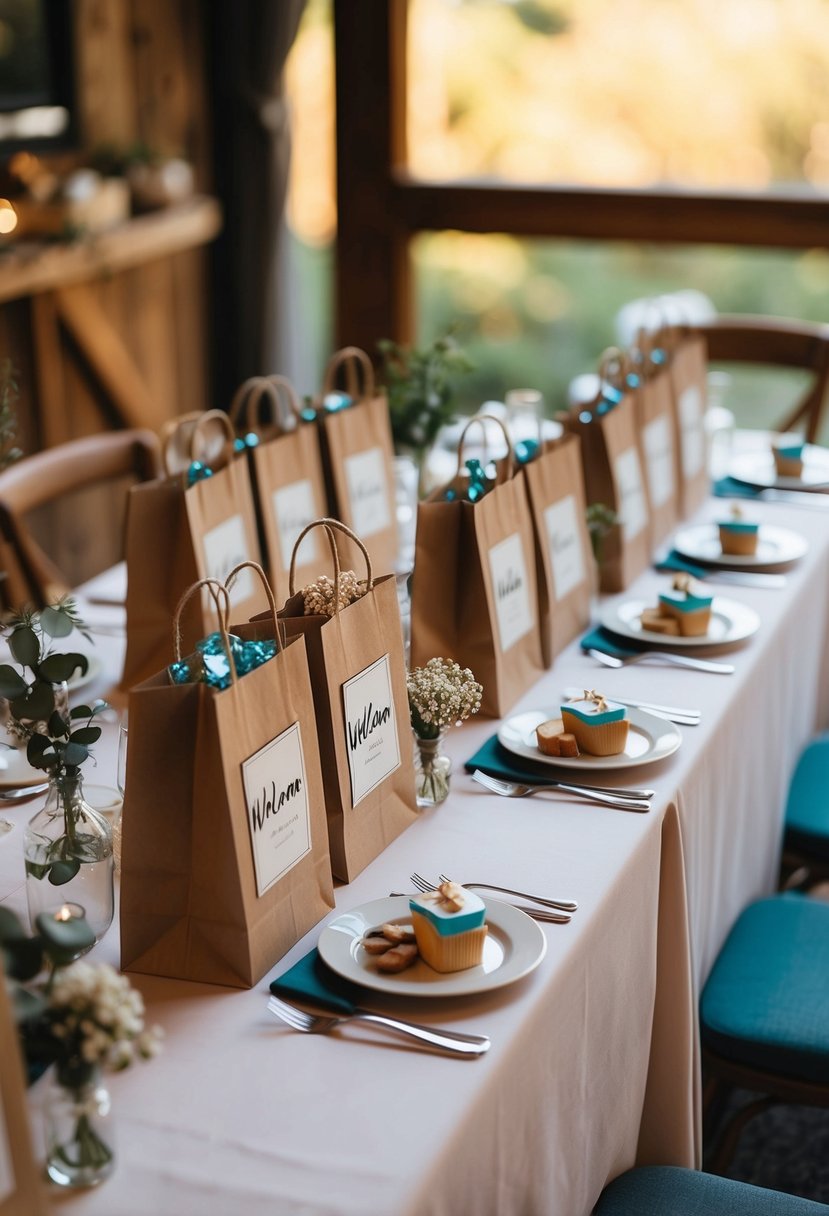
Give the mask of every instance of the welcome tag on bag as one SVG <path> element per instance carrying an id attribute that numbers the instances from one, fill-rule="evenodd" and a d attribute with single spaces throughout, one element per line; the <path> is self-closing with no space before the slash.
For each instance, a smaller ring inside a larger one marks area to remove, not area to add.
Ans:
<path id="1" fill-rule="evenodd" d="M 520 533 L 516 532 L 491 547 L 488 554 L 492 584 L 495 594 L 495 605 L 501 651 L 507 651 L 534 628 L 536 623 L 529 596 L 527 571 Z"/>
<path id="2" fill-rule="evenodd" d="M 205 533 L 202 538 L 203 576 L 224 583 L 231 570 L 238 566 L 251 561 L 252 557 L 247 550 L 248 543 L 242 516 L 237 513 Z M 233 608 L 254 596 L 255 587 L 250 568 L 244 568 L 230 590 L 230 601 Z M 208 596 L 206 590 L 203 594 L 206 604 Z"/>
<path id="3" fill-rule="evenodd" d="M 311 834 L 306 775 L 300 725 L 296 722 L 242 763 L 242 768 L 255 870 L 257 891 L 259 897 L 303 859 L 311 850 Z"/>
<path id="4" fill-rule="evenodd" d="M 344 458 L 344 463 L 352 527 L 363 538 L 371 536 L 388 528 L 391 522 L 389 508 L 390 497 L 383 450 L 377 446 Z"/>
<path id="5" fill-rule="evenodd" d="M 580 537 L 579 510 L 574 495 L 570 494 L 548 507 L 543 514 L 550 558 L 554 590 L 557 600 L 562 600 L 587 578 L 584 553 Z"/>
<path id="6" fill-rule="evenodd" d="M 356 806 L 384 780 L 401 765 L 396 716 L 390 676 L 389 657 L 386 653 L 363 671 L 344 682 L 342 687 L 347 738 L 347 751 L 352 793 L 352 805 Z"/>

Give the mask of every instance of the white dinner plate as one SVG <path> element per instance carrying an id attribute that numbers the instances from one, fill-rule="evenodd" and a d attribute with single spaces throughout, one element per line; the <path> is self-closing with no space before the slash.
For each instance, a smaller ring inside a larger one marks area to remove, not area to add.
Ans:
<path id="1" fill-rule="evenodd" d="M 48 775 L 44 770 L 33 768 L 27 761 L 25 748 L 21 749 L 13 748 L 2 742 L 0 746 L 0 789 L 5 789 L 35 785 L 48 781 Z"/>
<path id="2" fill-rule="evenodd" d="M 366 953 L 360 944 L 366 932 L 388 923 L 411 923 L 407 896 L 393 896 L 367 903 L 340 915 L 324 928 L 318 942 L 319 955 L 334 972 L 363 987 L 396 995 L 420 997 L 448 997 L 472 995 L 499 988 L 519 980 L 537 967 L 546 953 L 546 938 L 538 923 L 510 904 L 486 898 L 488 933 L 485 940 L 482 964 L 453 973 L 439 973 L 419 958 L 413 966 L 398 974 L 383 973 L 376 969 L 374 958 Z"/>
<path id="3" fill-rule="evenodd" d="M 757 549 L 755 555 L 723 554 L 721 547 L 717 523 L 709 523 L 681 530 L 674 538 L 673 545 L 677 552 L 688 559 L 731 568 L 771 567 L 791 563 L 803 556 L 807 552 L 808 543 L 804 537 L 794 531 L 762 523 L 759 528 Z"/>
<path id="4" fill-rule="evenodd" d="M 561 757 L 544 755 L 538 748 L 535 731 L 542 722 L 560 719 L 560 708 L 554 708 L 528 711 L 511 717 L 502 722 L 498 735 L 499 742 L 509 751 L 523 758 L 553 766 L 588 771 L 615 769 L 649 764 L 669 756 L 680 747 L 682 736 L 676 725 L 662 718 L 635 708 L 628 709 L 630 725 L 625 750 L 620 754 L 608 756 L 594 756 L 584 753 L 576 757 Z"/>
<path id="5" fill-rule="evenodd" d="M 601 625 L 619 636 L 674 649 L 682 649 L 735 643 L 749 637 L 759 628 L 760 618 L 752 608 L 735 601 L 720 597 L 714 597 L 708 631 L 704 635 L 695 637 L 671 636 L 643 629 L 640 618 L 644 609 L 656 606 L 657 596 L 652 601 L 632 600 L 604 605 L 600 615 Z"/>
<path id="6" fill-rule="evenodd" d="M 766 488 L 770 487 L 799 490 L 817 490 L 829 488 L 829 449 L 807 443 L 803 452 L 803 469 L 800 477 L 786 477 L 778 475 L 770 449 L 742 453 L 733 457 L 728 474 L 736 480 L 755 487 Z"/>

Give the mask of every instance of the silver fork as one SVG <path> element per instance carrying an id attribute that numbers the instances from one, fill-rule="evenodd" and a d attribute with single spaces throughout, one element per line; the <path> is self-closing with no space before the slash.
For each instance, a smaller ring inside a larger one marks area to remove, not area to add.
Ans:
<path id="1" fill-rule="evenodd" d="M 544 781 L 532 784 L 510 782 L 491 777 L 480 770 L 475 770 L 472 775 L 473 779 L 495 793 L 505 797 L 518 798 L 528 796 L 547 789 L 556 789 L 573 793 L 595 803 L 629 811 L 645 812 L 650 810 L 650 803 L 647 799 L 621 796 L 618 791 L 600 791 L 593 787 L 584 787 L 556 781 Z M 648 791 L 649 797 L 654 792 Z"/>
<path id="2" fill-rule="evenodd" d="M 591 647 L 586 653 L 605 666 L 617 668 L 649 659 L 656 659 L 672 665 L 710 673 L 723 674 L 733 674 L 735 670 L 734 665 L 682 655 L 667 651 L 646 650 L 622 657 L 615 656 Z"/>
<path id="3" fill-rule="evenodd" d="M 461 883 L 460 886 L 467 889 L 481 889 L 500 893 L 531 900 L 545 907 L 569 913 L 575 912 L 578 908 L 577 902 L 572 900 L 554 900 L 515 890 L 485 883 Z M 409 877 L 413 884 L 424 892 L 437 890 L 436 885 L 430 883 L 419 874 L 414 873 Z M 453 882 L 449 877 L 442 873 L 439 876 L 439 882 Z"/>
<path id="4" fill-rule="evenodd" d="M 572 916 L 568 913 L 540 907 L 516 903 L 511 906 L 535 920 L 543 923 L 566 924 L 570 922 Z M 416 888 L 423 893 L 436 889 L 429 884 Z M 406 893 L 396 892 L 390 892 L 390 897 L 411 898 Z M 417 887 L 417 883 L 412 884 Z"/>
<path id="5" fill-rule="evenodd" d="M 638 708 L 678 724 L 687 725 L 699 725 L 701 721 L 701 711 L 694 709 L 689 709 L 622 698 L 614 693 L 611 699 L 616 702 L 631 708 Z M 563 695 L 566 701 L 579 699 L 582 695 L 582 689 L 577 687 L 568 687 L 563 690 Z"/>
<path id="6" fill-rule="evenodd" d="M 471 1057 L 480 1056 L 489 1050 L 491 1043 L 487 1036 L 461 1033 L 445 1030 L 438 1030 L 361 1010 L 345 1015 L 330 1015 L 310 1014 L 272 995 L 268 1001 L 268 1010 L 294 1029 L 304 1033 L 325 1034 L 335 1029 L 338 1025 L 353 1021 L 372 1023 L 417 1040 L 436 1050 Z"/>

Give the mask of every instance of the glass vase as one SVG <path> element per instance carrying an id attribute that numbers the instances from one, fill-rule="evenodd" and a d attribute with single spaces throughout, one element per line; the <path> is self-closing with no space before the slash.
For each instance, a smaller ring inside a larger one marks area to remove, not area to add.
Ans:
<path id="1" fill-rule="evenodd" d="M 92 1187 L 109 1177 L 115 1167 L 115 1153 L 110 1094 L 101 1079 L 98 1069 L 91 1065 L 82 1065 L 70 1068 L 57 1065 L 45 1098 L 44 1123 L 46 1146 L 46 1171 L 52 1182 L 64 1187 Z"/>
<path id="2" fill-rule="evenodd" d="M 63 770 L 52 776 L 45 806 L 29 822 L 24 833 L 24 850 L 28 909 L 33 932 L 38 913 L 55 910 L 56 905 L 72 903 L 81 905 L 97 942 L 112 923 L 114 907 L 112 830 L 108 820 L 84 800 L 82 778 L 77 770 Z"/>
<path id="3" fill-rule="evenodd" d="M 441 732 L 437 737 L 429 739 L 422 738 L 415 733 L 415 785 L 417 806 L 423 808 L 439 805 L 446 799 L 449 792 L 451 776 L 451 758 L 441 753 L 445 738 L 445 732 Z"/>

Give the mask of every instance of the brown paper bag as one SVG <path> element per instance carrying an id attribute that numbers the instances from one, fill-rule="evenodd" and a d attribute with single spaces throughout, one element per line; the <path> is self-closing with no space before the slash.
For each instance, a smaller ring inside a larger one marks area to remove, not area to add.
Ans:
<path id="1" fill-rule="evenodd" d="M 446 657 L 468 667 L 483 687 L 482 714 L 501 717 L 544 671 L 538 615 L 538 597 L 533 532 L 525 479 L 514 476 L 512 453 L 499 466 L 497 484 L 474 504 L 462 499 L 467 483 L 460 475 L 464 442 L 470 426 L 482 421 L 479 415 L 465 427 L 458 446 L 458 471 L 453 481 L 419 504 L 412 595 L 412 667 L 421 666 L 434 657 Z M 458 496 L 451 502 L 444 498 L 448 489 Z"/>
<path id="2" fill-rule="evenodd" d="M 612 593 L 624 590 L 649 564 L 651 553 L 648 497 L 638 450 L 634 401 L 627 383 L 627 363 L 621 352 L 612 348 L 603 354 L 599 367 L 600 389 L 593 404 L 576 406 L 566 418 L 565 424 L 581 441 L 587 504 L 603 504 L 615 511 L 621 520 L 602 540 L 599 558 L 601 591 Z"/>
<path id="3" fill-rule="evenodd" d="M 295 552 L 312 529 L 320 528 L 329 540 L 336 584 L 340 582 L 342 534 L 360 554 L 366 570 L 366 594 L 331 617 L 304 615 L 304 600 L 296 591 L 295 570 L 290 571 L 291 597 L 279 614 L 279 622 L 289 639 L 300 634 L 305 638 L 314 696 L 325 797 L 332 868 L 336 877 L 349 882 L 416 819 L 413 750 L 401 625 L 394 575 L 374 577 L 369 552 L 359 539 L 338 520 L 324 519 L 312 524 L 296 541 Z M 233 627 L 242 636 L 269 637 L 270 622 L 260 615 L 249 627 Z"/>
<path id="4" fill-rule="evenodd" d="M 339 373 L 344 378 L 346 392 L 356 403 L 332 414 L 321 409 L 319 414 L 331 513 L 361 537 L 377 567 L 385 571 L 394 571 L 398 552 L 398 541 L 393 460 L 394 454 L 386 395 L 376 395 L 371 361 L 365 352 L 355 347 L 347 347 L 332 355 L 325 373 L 324 394 L 334 391 Z M 356 550 L 347 541 L 339 543 L 345 568 L 354 567 L 359 560 Z"/>
<path id="5" fill-rule="evenodd" d="M 540 455 L 523 467 L 533 522 L 538 583 L 539 615 L 542 649 L 545 666 L 549 667 L 558 653 L 589 625 L 591 592 L 594 576 L 594 561 L 585 519 L 586 503 L 579 439 L 567 433 L 561 440 L 543 444 Z"/>
<path id="6" fill-rule="evenodd" d="M 677 472 L 677 451 L 676 416 L 674 411 L 670 380 L 660 331 L 641 328 L 638 334 L 631 362 L 639 382 L 633 390 L 637 430 L 640 444 L 640 458 L 646 481 L 650 508 L 650 526 L 651 546 L 656 547 L 675 527 L 680 517 L 680 490 Z"/>
<path id="7" fill-rule="evenodd" d="M 213 468 L 213 475 L 188 486 L 186 471 L 179 471 L 182 465 L 180 440 L 175 431 L 168 435 L 164 455 L 167 477 L 133 486 L 128 501 L 126 529 L 127 595 L 127 647 L 122 687 L 126 689 L 164 668 L 169 658 L 169 625 L 181 595 L 196 579 L 212 576 L 222 581 L 233 567 L 246 560 L 259 558 L 253 498 L 246 460 L 233 458 L 233 435 L 228 418 L 222 411 L 207 411 L 196 421 L 187 422 L 186 465 L 197 459 Z M 181 621 L 185 650 L 191 650 L 197 640 L 216 627 L 216 617 L 209 596 L 189 603 Z M 264 608 L 266 601 L 257 579 L 248 571 L 234 586 L 232 607 L 243 616 Z"/>
<path id="8" fill-rule="evenodd" d="M 230 687 L 220 691 L 202 684 L 173 685 L 166 670 L 130 691 L 130 726 L 121 858 L 121 960 L 127 970 L 236 987 L 251 987 L 334 905 L 312 695 L 303 638 L 292 638 L 272 659 L 240 678 L 234 676 Z M 200 580 L 186 595 L 206 586 L 224 602 L 219 619 L 227 653 L 227 592 L 211 580 Z"/>
<path id="9" fill-rule="evenodd" d="M 327 513 L 326 493 L 318 429 L 301 420 L 301 407 L 294 388 L 285 377 L 273 375 L 248 379 L 237 392 L 230 409 L 230 418 L 239 434 L 252 433 L 258 437 L 258 445 L 247 448 L 249 458 L 262 549 L 270 581 L 278 602 L 283 602 L 288 596 L 288 573 L 296 537 L 310 524 Z M 319 568 L 321 553 L 317 536 L 313 533 L 307 536 L 298 557 L 297 570 L 300 583 L 308 582 Z M 262 405 L 267 406 L 269 417 L 262 421 Z"/>
<path id="10" fill-rule="evenodd" d="M 710 491 L 705 416 L 707 405 L 707 346 L 705 338 L 690 326 L 676 326 L 666 332 L 666 347 L 668 354 L 668 368 L 678 440 L 677 466 L 683 516 L 688 517 L 706 500 Z"/>

